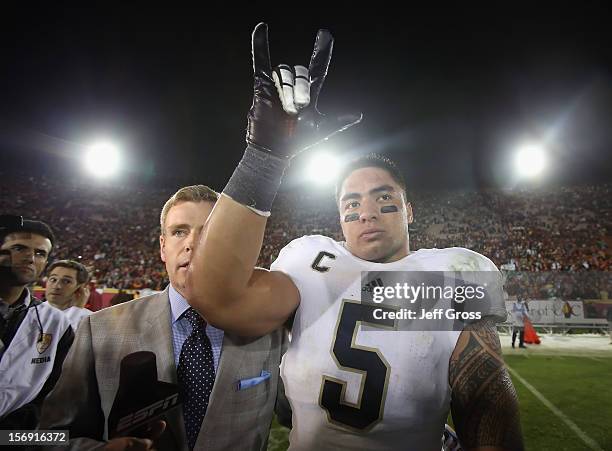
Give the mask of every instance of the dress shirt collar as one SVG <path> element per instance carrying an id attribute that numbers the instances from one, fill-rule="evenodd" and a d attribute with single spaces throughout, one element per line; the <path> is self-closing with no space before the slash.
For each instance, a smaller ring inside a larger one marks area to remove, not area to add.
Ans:
<path id="1" fill-rule="evenodd" d="M 171 309 L 172 317 L 172 322 L 173 324 L 177 322 L 187 310 L 191 307 L 185 298 L 170 284 L 169 287 L 169 297 Z"/>

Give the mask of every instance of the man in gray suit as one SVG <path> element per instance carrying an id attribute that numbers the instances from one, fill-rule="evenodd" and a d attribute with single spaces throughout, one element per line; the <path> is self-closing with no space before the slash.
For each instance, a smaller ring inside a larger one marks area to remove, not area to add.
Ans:
<path id="1" fill-rule="evenodd" d="M 104 449 L 109 451 L 154 449 L 160 450 L 265 450 L 275 402 L 283 333 L 279 331 L 254 339 L 241 338 L 214 328 L 192 310 L 182 294 L 194 244 L 198 239 L 217 198 L 217 193 L 202 185 L 183 187 L 170 198 L 162 210 L 160 245 L 161 254 L 171 283 L 163 292 L 135 300 L 97 312 L 83 320 L 66 361 L 59 381 L 43 405 L 40 429 L 70 429 L 71 450 Z M 108 418 L 118 389 L 120 361 L 127 355 L 138 351 L 152 351 L 156 356 L 159 381 L 178 383 L 184 400 L 183 408 L 170 413 L 152 428 L 149 439 L 130 437 L 108 439 Z M 201 335 L 195 335 L 201 324 Z"/>

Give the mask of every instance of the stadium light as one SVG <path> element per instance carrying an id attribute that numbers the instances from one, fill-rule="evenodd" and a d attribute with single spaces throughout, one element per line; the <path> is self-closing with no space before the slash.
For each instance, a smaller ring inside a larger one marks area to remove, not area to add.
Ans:
<path id="1" fill-rule="evenodd" d="M 112 176 L 118 172 L 120 160 L 119 152 L 116 146 L 107 142 L 99 142 L 90 146 L 85 156 L 85 166 L 91 174 L 102 178 Z"/>
<path id="2" fill-rule="evenodd" d="M 306 173 L 309 180 L 321 185 L 326 185 L 334 182 L 339 171 L 340 165 L 338 159 L 334 156 L 325 152 L 319 152 L 313 155 L 312 155 L 307 168 Z"/>
<path id="3" fill-rule="evenodd" d="M 519 148 L 516 154 L 515 161 L 516 170 L 521 177 L 530 178 L 540 175 L 545 169 L 547 161 L 545 149 L 542 146 L 530 144 Z"/>

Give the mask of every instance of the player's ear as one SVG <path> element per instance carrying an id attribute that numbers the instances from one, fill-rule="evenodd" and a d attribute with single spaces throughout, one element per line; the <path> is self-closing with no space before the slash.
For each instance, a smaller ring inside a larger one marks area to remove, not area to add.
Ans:
<path id="1" fill-rule="evenodd" d="M 410 224 L 412 223 L 414 218 L 413 215 L 412 207 L 410 202 L 406 202 L 407 220 L 408 224 Z"/>
<path id="2" fill-rule="evenodd" d="M 160 253 L 161 259 L 164 263 L 166 262 L 165 251 L 165 238 L 163 234 L 164 233 L 162 233 L 159 238 L 160 246 Z"/>

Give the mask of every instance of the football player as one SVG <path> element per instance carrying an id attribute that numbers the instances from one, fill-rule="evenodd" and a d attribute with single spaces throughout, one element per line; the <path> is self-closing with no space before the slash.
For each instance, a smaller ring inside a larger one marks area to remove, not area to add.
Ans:
<path id="1" fill-rule="evenodd" d="M 444 271 L 457 270 L 498 271 L 492 262 L 484 256 L 463 248 L 410 250 L 408 225 L 414 220 L 403 177 L 392 162 L 379 156 L 368 156 L 351 163 L 342 174 L 337 189 L 337 203 L 345 242 L 337 242 L 325 236 L 307 236 L 294 240 L 283 249 L 269 271 L 255 267 L 272 203 L 290 159 L 301 151 L 361 121 L 361 115 L 325 116 L 317 110 L 317 101 L 330 61 L 334 38 L 325 29 L 318 32 L 309 67 L 270 66 L 267 26 L 260 23 L 253 32 L 254 98 L 248 117 L 247 149 L 209 219 L 187 270 L 186 285 L 187 299 L 214 325 L 242 335 L 260 336 L 281 326 L 293 317 L 291 344 L 282 361 L 281 374 L 293 412 L 290 450 L 390 449 L 439 450 L 448 413 L 450 409 L 461 445 L 465 450 L 523 450 L 516 393 L 503 362 L 494 320 L 505 311 L 502 300 L 491 308 L 484 319 L 467 324 L 463 330 L 412 331 L 396 330 L 397 323 L 374 319 L 371 304 L 362 302 L 361 273 L 369 271 Z"/>

